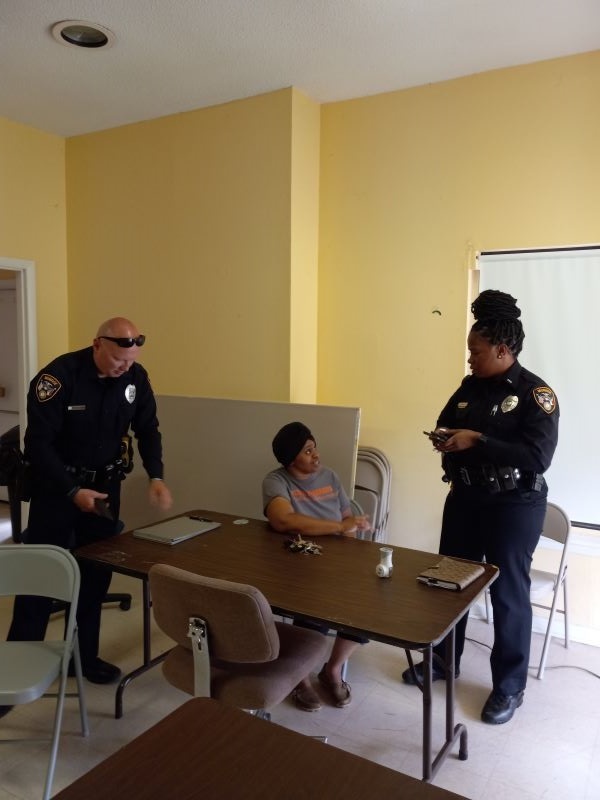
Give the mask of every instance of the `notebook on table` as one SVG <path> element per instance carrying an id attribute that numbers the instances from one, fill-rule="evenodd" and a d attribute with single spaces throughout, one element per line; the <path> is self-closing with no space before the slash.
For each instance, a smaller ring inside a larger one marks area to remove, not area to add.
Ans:
<path id="1" fill-rule="evenodd" d="M 218 528 L 221 523 L 208 519 L 183 516 L 133 530 L 133 536 L 168 545 L 173 545 Z"/>
<path id="2" fill-rule="evenodd" d="M 439 563 L 429 568 L 422 571 L 417 578 L 418 581 L 427 585 L 458 591 L 465 588 L 485 572 L 483 565 L 453 559 L 444 556 Z"/>

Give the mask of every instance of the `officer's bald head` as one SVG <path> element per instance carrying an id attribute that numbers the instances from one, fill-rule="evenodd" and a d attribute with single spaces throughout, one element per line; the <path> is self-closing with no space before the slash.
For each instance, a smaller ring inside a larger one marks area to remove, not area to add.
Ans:
<path id="1" fill-rule="evenodd" d="M 93 358 L 100 377 L 118 377 L 128 371 L 137 359 L 141 348 L 145 340 L 145 336 L 139 334 L 137 326 L 128 319 L 121 317 L 114 317 L 101 324 L 93 343 Z"/>
<path id="2" fill-rule="evenodd" d="M 122 317 L 114 317 L 102 323 L 99 328 L 96 337 L 97 338 L 104 336 L 121 337 L 129 337 L 133 338 L 139 336 L 139 331 L 136 325 L 131 321 Z"/>

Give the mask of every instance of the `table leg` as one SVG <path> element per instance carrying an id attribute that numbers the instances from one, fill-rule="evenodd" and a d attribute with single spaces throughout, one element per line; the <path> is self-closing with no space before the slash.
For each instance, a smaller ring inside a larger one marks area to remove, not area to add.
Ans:
<path id="1" fill-rule="evenodd" d="M 148 583 L 148 579 L 142 579 L 143 599 L 143 661 L 142 665 L 124 676 L 120 682 L 116 691 L 115 702 L 115 718 L 120 719 L 123 714 L 123 693 L 126 687 L 132 680 L 163 661 L 168 653 L 168 651 L 154 658 L 151 657 L 151 603 Z"/>
<path id="2" fill-rule="evenodd" d="M 422 748 L 423 770 L 423 780 L 429 782 L 432 777 L 432 657 L 433 653 L 432 644 L 423 651 L 423 694 L 422 698 L 423 708 L 423 743 Z"/>
<path id="3" fill-rule="evenodd" d="M 428 764 L 427 776 L 424 763 L 424 780 L 430 781 L 435 775 L 443 762 L 459 739 L 459 760 L 467 760 L 468 756 L 467 730 L 465 725 L 461 723 L 454 726 L 455 690 L 455 630 L 454 627 L 446 639 L 445 658 L 446 682 L 446 704 L 445 743 L 433 761 Z M 431 745 L 429 741 L 429 759 L 431 759 Z M 425 737 L 424 739 L 424 760 L 425 758 Z M 424 718 L 424 730 L 425 728 L 425 716 Z"/>
<path id="4" fill-rule="evenodd" d="M 150 616 L 151 603 L 148 580 L 142 580 L 143 598 L 143 663 L 148 664 L 151 659 L 151 614 Z"/>

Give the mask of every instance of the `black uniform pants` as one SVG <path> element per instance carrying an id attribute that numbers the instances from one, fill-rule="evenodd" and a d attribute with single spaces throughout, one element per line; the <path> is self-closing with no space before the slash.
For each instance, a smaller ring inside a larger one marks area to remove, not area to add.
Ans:
<path id="1" fill-rule="evenodd" d="M 101 492 L 108 492 L 110 509 L 117 521 L 112 521 L 92 513 L 82 513 L 69 498 L 39 489 L 31 499 L 27 529 L 23 540 L 28 544 L 50 544 L 70 549 L 114 535 L 122 528 L 118 520 L 120 497 L 120 481 L 114 481 L 106 487 L 92 487 Z M 78 634 L 83 668 L 92 664 L 98 655 L 101 611 L 101 606 L 109 587 L 112 575 L 110 568 L 81 561 L 80 566 L 80 591 L 77 612 Z M 18 595 L 15 599 L 12 622 L 8 636 L 8 640 L 23 641 L 39 641 L 44 639 L 52 606 L 51 598 Z"/>
<path id="2" fill-rule="evenodd" d="M 499 576 L 490 588 L 494 619 L 494 643 L 490 659 L 493 689 L 506 695 L 514 694 L 524 689 L 527 681 L 531 636 L 532 612 L 530 600 L 530 570 L 532 557 L 542 530 L 546 508 L 546 491 L 538 492 L 518 489 L 502 493 L 491 494 L 483 487 L 454 487 L 445 502 L 440 545 L 440 554 L 479 561 L 484 560 L 499 567 Z M 456 665 L 458 666 L 464 647 L 467 619 L 466 614 L 456 627 Z M 433 649 L 440 656 L 444 656 L 444 642 Z"/>

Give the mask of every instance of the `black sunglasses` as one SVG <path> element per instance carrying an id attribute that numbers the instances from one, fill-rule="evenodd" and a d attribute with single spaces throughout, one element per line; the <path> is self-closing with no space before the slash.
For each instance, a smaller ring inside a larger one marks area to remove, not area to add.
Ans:
<path id="1" fill-rule="evenodd" d="M 134 346 L 134 345 L 140 347 L 144 344 L 146 339 L 145 335 L 139 335 L 136 337 L 122 337 L 100 336 L 98 338 L 107 340 L 111 341 L 115 343 L 120 347 L 125 348 L 130 348 Z"/>

